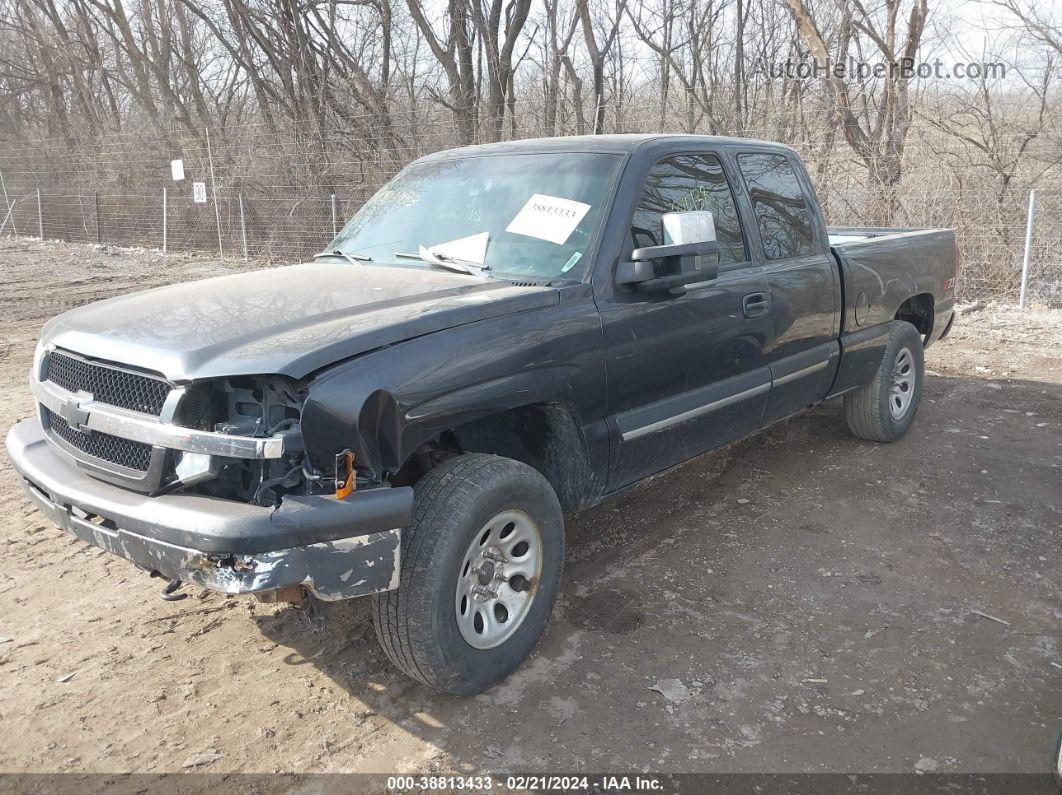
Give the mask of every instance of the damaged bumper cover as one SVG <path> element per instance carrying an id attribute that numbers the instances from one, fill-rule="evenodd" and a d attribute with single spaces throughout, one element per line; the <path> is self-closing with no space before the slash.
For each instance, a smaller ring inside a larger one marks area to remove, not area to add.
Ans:
<path id="1" fill-rule="evenodd" d="M 301 584 L 322 600 L 339 600 L 389 590 L 398 586 L 400 563 L 400 528 L 407 524 L 412 504 L 412 488 L 382 488 L 360 491 L 344 502 L 328 496 L 288 496 L 274 509 L 192 494 L 174 494 L 151 497 L 91 478 L 50 446 L 36 418 L 16 423 L 7 436 L 7 451 L 30 499 L 57 526 L 80 539 L 126 559 L 143 568 L 229 594 L 263 592 Z"/>

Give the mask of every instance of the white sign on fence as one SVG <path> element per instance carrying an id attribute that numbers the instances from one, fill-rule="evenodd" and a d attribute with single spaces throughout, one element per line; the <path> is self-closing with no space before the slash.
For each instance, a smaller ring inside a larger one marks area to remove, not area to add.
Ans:
<path id="1" fill-rule="evenodd" d="M 193 182 L 193 197 L 195 203 L 207 203 L 207 198 L 206 187 L 205 182 Z"/>
<path id="2" fill-rule="evenodd" d="M 171 161 L 171 167 L 172 179 L 175 181 L 183 181 L 185 178 L 183 159 L 176 159 Z"/>

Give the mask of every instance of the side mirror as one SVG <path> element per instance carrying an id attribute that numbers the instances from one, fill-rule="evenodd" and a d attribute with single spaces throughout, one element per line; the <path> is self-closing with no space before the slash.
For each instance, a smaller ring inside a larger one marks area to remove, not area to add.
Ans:
<path id="1" fill-rule="evenodd" d="M 631 252 L 630 261 L 621 262 L 617 270 L 616 282 L 644 292 L 662 291 L 681 292 L 686 285 L 717 279 L 718 274 L 720 246 L 714 242 L 706 242 L 668 245 L 638 248 Z"/>
<path id="2" fill-rule="evenodd" d="M 716 235 L 713 212 L 709 211 L 686 211 L 665 213 L 661 217 L 663 232 L 663 241 L 665 245 L 676 244 L 684 244 L 704 242 L 716 242 Z"/>
<path id="3" fill-rule="evenodd" d="M 638 291 L 649 292 L 667 290 L 674 294 L 681 294 L 689 284 L 713 280 L 718 276 L 720 248 L 715 240 L 714 218 L 710 211 L 668 212 L 661 216 L 665 245 L 639 248 L 631 252 L 630 261 L 620 263 L 617 272 L 616 283 L 629 285 Z"/>

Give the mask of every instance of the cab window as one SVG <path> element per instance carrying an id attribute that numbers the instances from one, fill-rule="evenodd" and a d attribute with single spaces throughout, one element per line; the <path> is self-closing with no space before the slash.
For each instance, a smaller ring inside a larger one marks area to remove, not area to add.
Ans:
<path id="1" fill-rule="evenodd" d="M 788 158 L 783 155 L 769 154 L 743 154 L 738 157 L 739 167 L 749 192 L 765 256 L 769 261 L 811 254 L 813 250 L 813 229 L 811 215 L 798 179 Z"/>
<path id="2" fill-rule="evenodd" d="M 664 245 L 662 214 L 689 211 L 711 211 L 720 252 L 720 265 L 744 262 L 747 258 L 734 198 L 718 158 L 713 155 L 680 155 L 661 160 L 651 168 L 634 213 L 631 230 L 635 248 Z"/>

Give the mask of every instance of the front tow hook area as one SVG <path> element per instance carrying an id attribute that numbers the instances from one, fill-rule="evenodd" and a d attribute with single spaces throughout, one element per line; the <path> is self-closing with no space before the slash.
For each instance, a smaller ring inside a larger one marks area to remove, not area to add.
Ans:
<path id="1" fill-rule="evenodd" d="M 176 593 L 183 585 L 182 579 L 173 576 L 159 594 L 164 601 L 178 601 L 187 598 L 188 593 Z M 149 575 L 154 578 L 164 578 L 164 575 L 154 569 Z"/>

